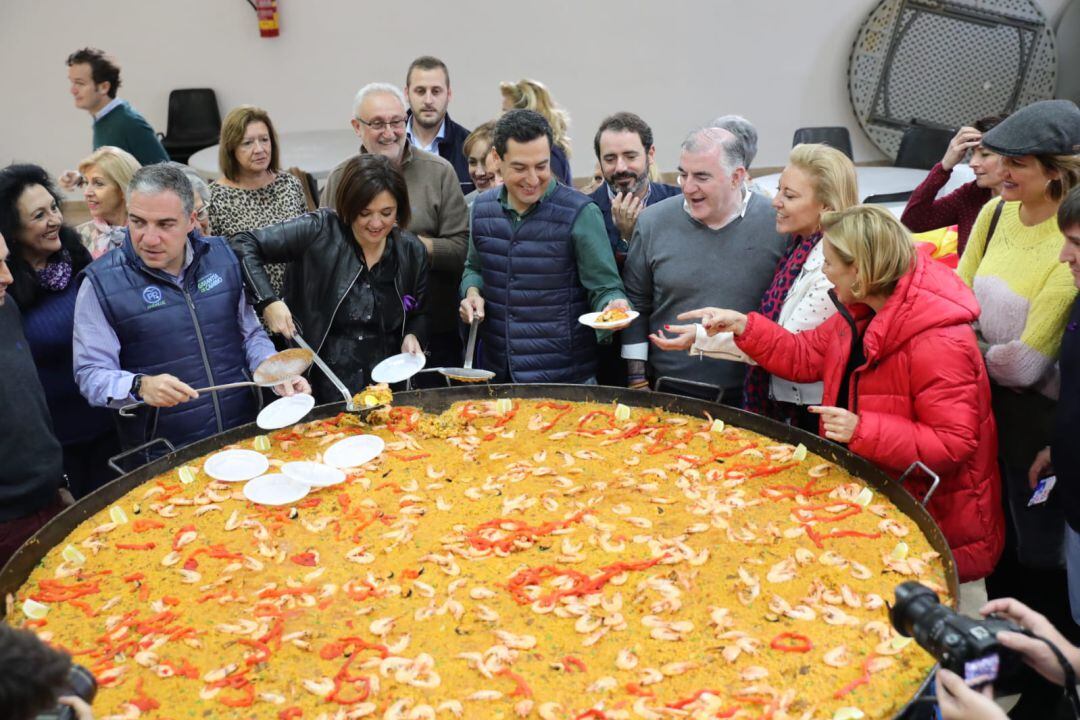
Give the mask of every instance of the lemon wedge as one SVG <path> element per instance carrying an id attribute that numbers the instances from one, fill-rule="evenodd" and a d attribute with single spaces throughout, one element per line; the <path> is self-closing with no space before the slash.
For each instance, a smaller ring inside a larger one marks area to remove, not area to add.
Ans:
<path id="1" fill-rule="evenodd" d="M 631 416 L 631 408 L 621 403 L 616 405 L 614 413 L 615 420 L 622 421 L 629 420 Z"/>
<path id="2" fill-rule="evenodd" d="M 253 445 L 256 451 L 265 452 L 271 450 L 271 443 L 269 437 L 265 435 L 259 435 L 254 438 Z"/>
<path id="3" fill-rule="evenodd" d="M 725 423 L 719 419 L 714 419 L 710 427 L 710 431 L 716 433 L 724 432 L 723 431 L 725 427 Z"/>
<path id="4" fill-rule="evenodd" d="M 178 475 L 182 484 L 190 484 L 196 480 L 196 472 L 191 466 L 181 466 L 178 471 Z"/>
<path id="5" fill-rule="evenodd" d="M 842 707 L 834 711 L 833 720 L 859 720 L 865 717 L 864 713 L 856 707 L 852 707 Z"/>
<path id="6" fill-rule="evenodd" d="M 869 487 L 864 487 L 855 498 L 853 501 L 861 506 L 866 507 L 873 501 L 874 495 L 873 491 Z"/>
<path id="7" fill-rule="evenodd" d="M 120 506 L 113 506 L 109 512 L 109 516 L 112 521 L 117 524 L 124 524 L 129 522 L 128 516 Z"/>
<path id="8" fill-rule="evenodd" d="M 366 393 L 361 397 L 362 402 L 365 407 L 373 407 L 379 404 L 379 400 L 374 394 L 370 393 Z"/>
<path id="9" fill-rule="evenodd" d="M 903 560 L 909 555 L 909 547 L 906 542 L 900 541 L 890 553 L 890 557 L 895 560 Z"/>
<path id="10" fill-rule="evenodd" d="M 62 552 L 62 557 L 67 561 L 77 565 L 83 565 L 86 561 L 86 556 L 73 545 L 68 544 Z"/>
<path id="11" fill-rule="evenodd" d="M 806 457 L 807 453 L 807 449 L 803 443 L 799 443 L 795 449 L 792 455 L 792 460 L 796 462 L 802 462 Z"/>
<path id="12" fill-rule="evenodd" d="M 893 649 L 900 650 L 911 644 L 913 638 L 901 636 L 897 636 L 892 639 L 890 643 Z"/>
<path id="13" fill-rule="evenodd" d="M 36 620 L 42 619 L 48 614 L 49 610 L 48 606 L 31 599 L 28 599 L 24 601 L 22 608 L 25 615 L 30 618 Z"/>
<path id="14" fill-rule="evenodd" d="M 513 403 L 511 399 L 507 398 L 498 398 L 496 402 L 495 408 L 498 413 L 503 414 L 510 412 L 513 408 Z"/>

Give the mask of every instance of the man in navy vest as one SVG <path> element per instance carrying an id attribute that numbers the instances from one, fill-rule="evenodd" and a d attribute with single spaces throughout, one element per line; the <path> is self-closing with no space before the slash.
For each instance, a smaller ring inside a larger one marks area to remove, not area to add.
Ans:
<path id="1" fill-rule="evenodd" d="M 598 333 L 577 321 L 580 315 L 593 311 L 629 307 L 598 207 L 586 196 L 555 181 L 550 168 L 552 130 L 542 115 L 530 110 L 510 110 L 499 119 L 494 132 L 494 146 L 505 184 L 478 195 L 471 212 L 469 250 L 461 283 L 460 315 L 467 324 L 475 317 L 482 320 L 483 367 L 496 373 L 497 381 L 521 382 L 596 383 Z"/>
<path id="2" fill-rule="evenodd" d="M 440 59 L 430 56 L 421 56 L 411 63 L 407 72 L 405 91 L 410 106 L 406 131 L 409 142 L 417 148 L 444 158 L 452 165 L 459 179 L 463 195 L 473 192 L 474 186 L 468 172 L 468 161 L 463 150 L 464 142 L 471 131 L 452 120 L 447 111 L 452 94 L 447 66 Z"/>
<path id="3" fill-rule="evenodd" d="M 172 163 L 143 167 L 134 175 L 127 192 L 129 222 L 122 245 L 84 269 L 75 309 L 74 356 L 75 374 L 80 390 L 92 405 L 116 408 L 139 400 L 147 404 L 134 418 L 120 418 L 121 442 L 129 448 L 163 437 L 178 447 L 253 420 L 259 399 L 251 387 L 199 394 L 194 388 L 248 380 L 254 369 L 275 351 L 244 295 L 239 262 L 223 237 L 204 237 L 197 231 L 192 186 L 182 170 Z M 298 378 L 274 389 L 282 395 L 311 392 L 306 379 Z"/>
<path id="4" fill-rule="evenodd" d="M 655 154 L 652 129 L 638 115 L 628 112 L 619 112 L 603 119 L 594 138 L 594 149 L 605 181 L 589 195 L 598 206 L 603 216 L 609 239 L 619 267 L 624 263 L 638 214 L 646 207 L 681 192 L 678 186 L 651 182 L 649 177 Z"/>

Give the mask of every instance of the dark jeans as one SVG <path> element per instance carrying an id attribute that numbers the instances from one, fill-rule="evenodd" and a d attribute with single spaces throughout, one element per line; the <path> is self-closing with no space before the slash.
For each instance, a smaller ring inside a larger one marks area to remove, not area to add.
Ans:
<path id="1" fill-rule="evenodd" d="M 65 508 L 57 496 L 50 504 L 38 511 L 26 516 L 0 523 L 0 568 L 4 565 L 18 549 L 27 540 L 50 520 Z"/>
<path id="2" fill-rule="evenodd" d="M 90 440 L 63 446 L 63 463 L 64 471 L 68 478 L 69 489 L 76 500 L 80 499 L 118 476 L 108 466 L 108 459 L 120 452 L 119 440 L 114 431 Z"/>

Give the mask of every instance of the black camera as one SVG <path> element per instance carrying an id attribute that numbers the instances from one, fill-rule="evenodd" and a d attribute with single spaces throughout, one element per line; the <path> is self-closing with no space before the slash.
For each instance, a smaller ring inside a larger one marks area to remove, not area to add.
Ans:
<path id="1" fill-rule="evenodd" d="M 1030 670 L 1017 653 L 997 643 L 997 633 L 1004 630 L 1028 634 L 1024 629 L 994 614 L 982 619 L 966 617 L 941 604 L 936 592 L 917 582 L 909 581 L 901 584 L 895 590 L 895 604 L 890 607 L 890 619 L 897 631 L 907 637 L 913 637 L 919 645 L 936 658 L 941 666 L 961 676 L 969 686 L 977 688 L 992 683 L 997 694 L 1010 694 L 1018 692 Z"/>
<path id="2" fill-rule="evenodd" d="M 73 664 L 68 674 L 67 681 L 57 694 L 61 696 L 76 696 L 91 705 L 97 693 L 97 684 L 94 675 L 85 667 L 77 664 Z M 36 720 L 75 720 L 76 715 L 71 707 L 58 704 L 54 709 L 38 714 Z"/>

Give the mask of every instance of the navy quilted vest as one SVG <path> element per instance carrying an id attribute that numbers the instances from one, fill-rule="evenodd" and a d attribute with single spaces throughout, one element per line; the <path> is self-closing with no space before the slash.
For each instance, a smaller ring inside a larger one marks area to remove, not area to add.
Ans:
<path id="1" fill-rule="evenodd" d="M 92 283 L 103 312 L 120 340 L 120 368 L 138 374 L 172 374 L 193 388 L 247 380 L 246 359 L 237 313 L 243 287 L 238 260 L 224 238 L 188 235 L 195 256 L 184 275 L 183 288 L 167 273 L 147 267 L 137 256 L 126 231 L 123 246 L 98 259 L 84 270 L 85 277 Z M 132 419 L 118 418 L 122 444 L 129 448 L 161 436 L 178 447 L 251 421 L 257 408 L 256 397 L 248 387 L 212 393 L 170 408 L 145 408 Z"/>
<path id="2" fill-rule="evenodd" d="M 502 376 L 509 367 L 510 381 L 521 383 L 580 383 L 596 375 L 596 332 L 576 321 L 581 314 L 589 312 L 588 295 L 579 278 L 571 229 L 580 212 L 592 202 L 588 197 L 561 184 L 528 213 L 516 230 L 498 200 L 498 189 L 483 193 L 476 199 L 473 213 L 472 238 L 481 261 L 485 303 L 485 319 L 480 329 L 484 345 L 484 366 Z"/>

